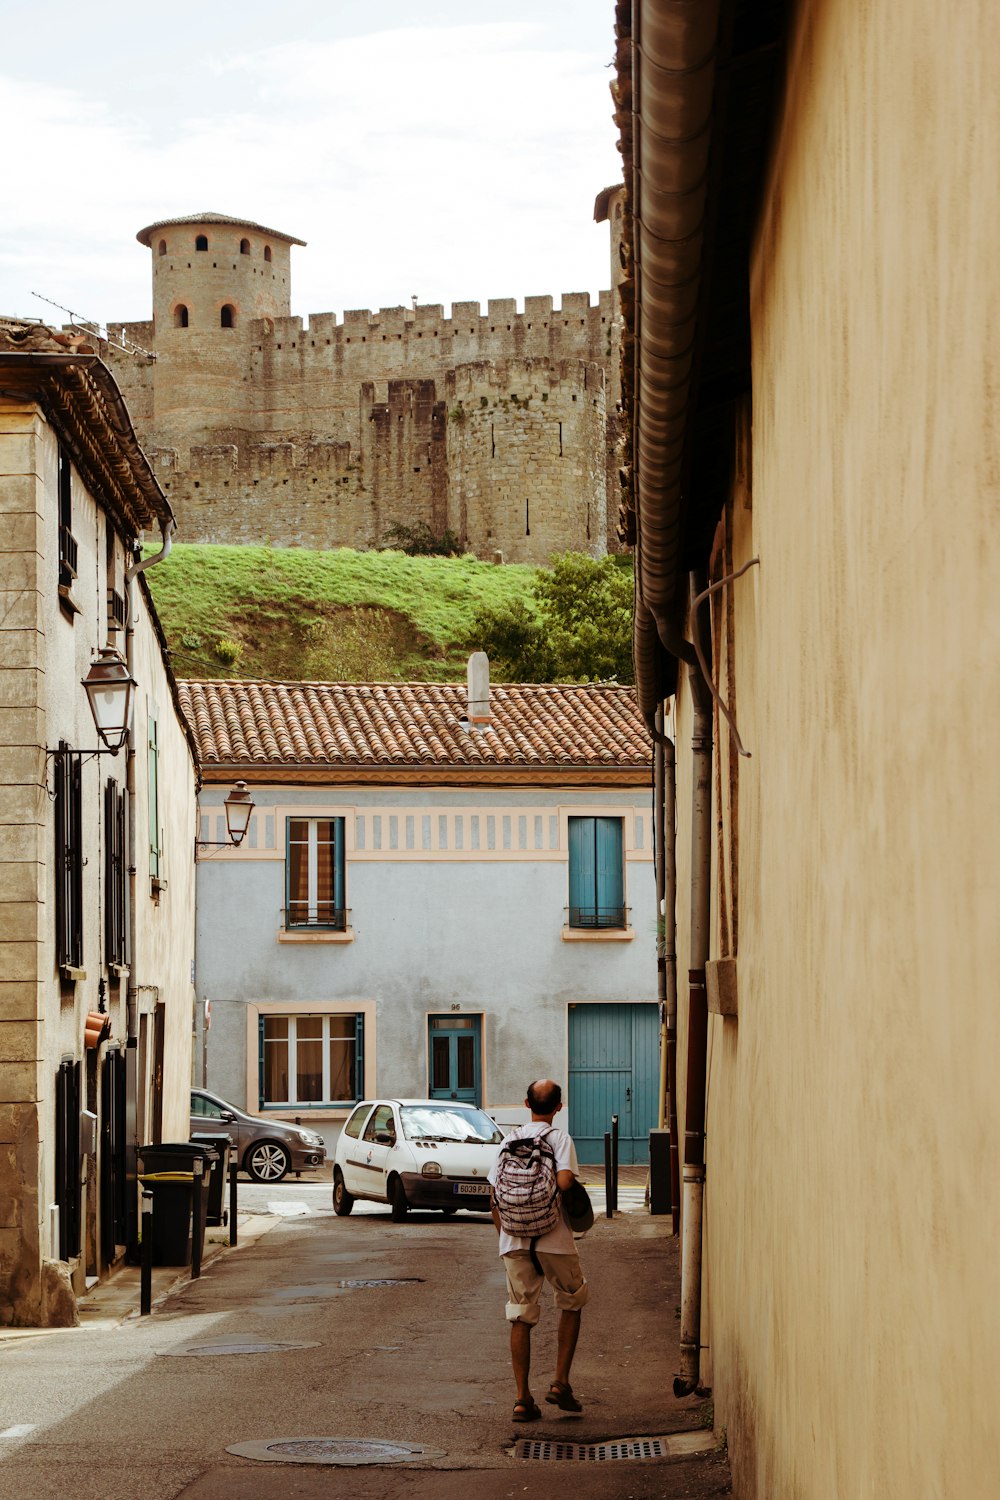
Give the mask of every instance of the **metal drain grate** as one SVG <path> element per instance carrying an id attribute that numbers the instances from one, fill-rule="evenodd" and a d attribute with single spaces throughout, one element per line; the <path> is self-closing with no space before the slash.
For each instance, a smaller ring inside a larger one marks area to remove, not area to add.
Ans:
<path id="1" fill-rule="evenodd" d="M 514 1456 L 520 1459 L 535 1460 L 590 1461 L 640 1460 L 669 1457 L 667 1439 L 654 1437 L 623 1440 L 612 1440 L 591 1444 L 572 1443 L 549 1440 L 519 1440 L 514 1446 Z"/>
<path id="2" fill-rule="evenodd" d="M 417 1459 L 431 1459 L 447 1456 L 444 1451 L 408 1443 L 348 1438 L 307 1437 L 255 1441 L 229 1446 L 226 1451 L 234 1455 L 262 1461 L 348 1466 L 396 1464 Z"/>

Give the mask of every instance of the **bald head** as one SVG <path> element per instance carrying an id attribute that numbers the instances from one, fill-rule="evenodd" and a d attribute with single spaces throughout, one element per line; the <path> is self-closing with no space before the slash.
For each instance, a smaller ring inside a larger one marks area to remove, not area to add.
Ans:
<path id="1" fill-rule="evenodd" d="M 562 1100 L 561 1086 L 550 1079 L 539 1079 L 529 1085 L 525 1101 L 534 1116 L 549 1120 L 561 1106 Z"/>

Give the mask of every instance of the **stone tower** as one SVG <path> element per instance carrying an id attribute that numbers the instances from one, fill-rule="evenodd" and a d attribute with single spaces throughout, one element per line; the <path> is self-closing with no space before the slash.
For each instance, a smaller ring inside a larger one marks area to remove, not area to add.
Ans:
<path id="1" fill-rule="evenodd" d="M 152 428 L 155 434 L 168 433 L 176 445 L 199 441 L 207 426 L 225 430 L 234 415 L 237 429 L 244 428 L 246 400 L 242 394 L 234 403 L 233 385 L 245 379 L 253 320 L 288 317 L 290 313 L 290 248 L 305 241 L 249 221 L 209 211 L 154 223 L 138 232 L 137 240 L 152 251 L 153 319 L 157 366 L 153 392 Z"/>

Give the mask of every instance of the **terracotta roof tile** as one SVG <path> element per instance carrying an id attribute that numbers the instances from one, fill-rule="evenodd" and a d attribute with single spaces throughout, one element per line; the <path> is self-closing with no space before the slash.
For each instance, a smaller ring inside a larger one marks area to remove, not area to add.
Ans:
<path id="1" fill-rule="evenodd" d="M 636 769 L 650 765 L 650 742 L 631 688 L 597 686 L 491 684 L 492 723 L 471 730 L 466 722 L 467 701 L 465 684 L 403 683 L 380 684 L 296 683 L 221 680 L 180 682 L 180 701 L 197 741 L 202 766 L 312 767 L 337 769 L 385 767 L 580 768 L 594 766 Z"/>

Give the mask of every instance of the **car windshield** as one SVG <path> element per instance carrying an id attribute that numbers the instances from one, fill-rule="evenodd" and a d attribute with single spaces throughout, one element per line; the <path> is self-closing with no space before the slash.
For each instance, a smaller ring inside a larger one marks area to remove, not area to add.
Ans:
<path id="1" fill-rule="evenodd" d="M 504 1139 L 495 1124 L 482 1110 L 459 1108 L 443 1104 L 439 1106 L 402 1106 L 401 1113 L 404 1136 L 410 1140 L 426 1140 L 475 1144 L 498 1144 Z"/>

